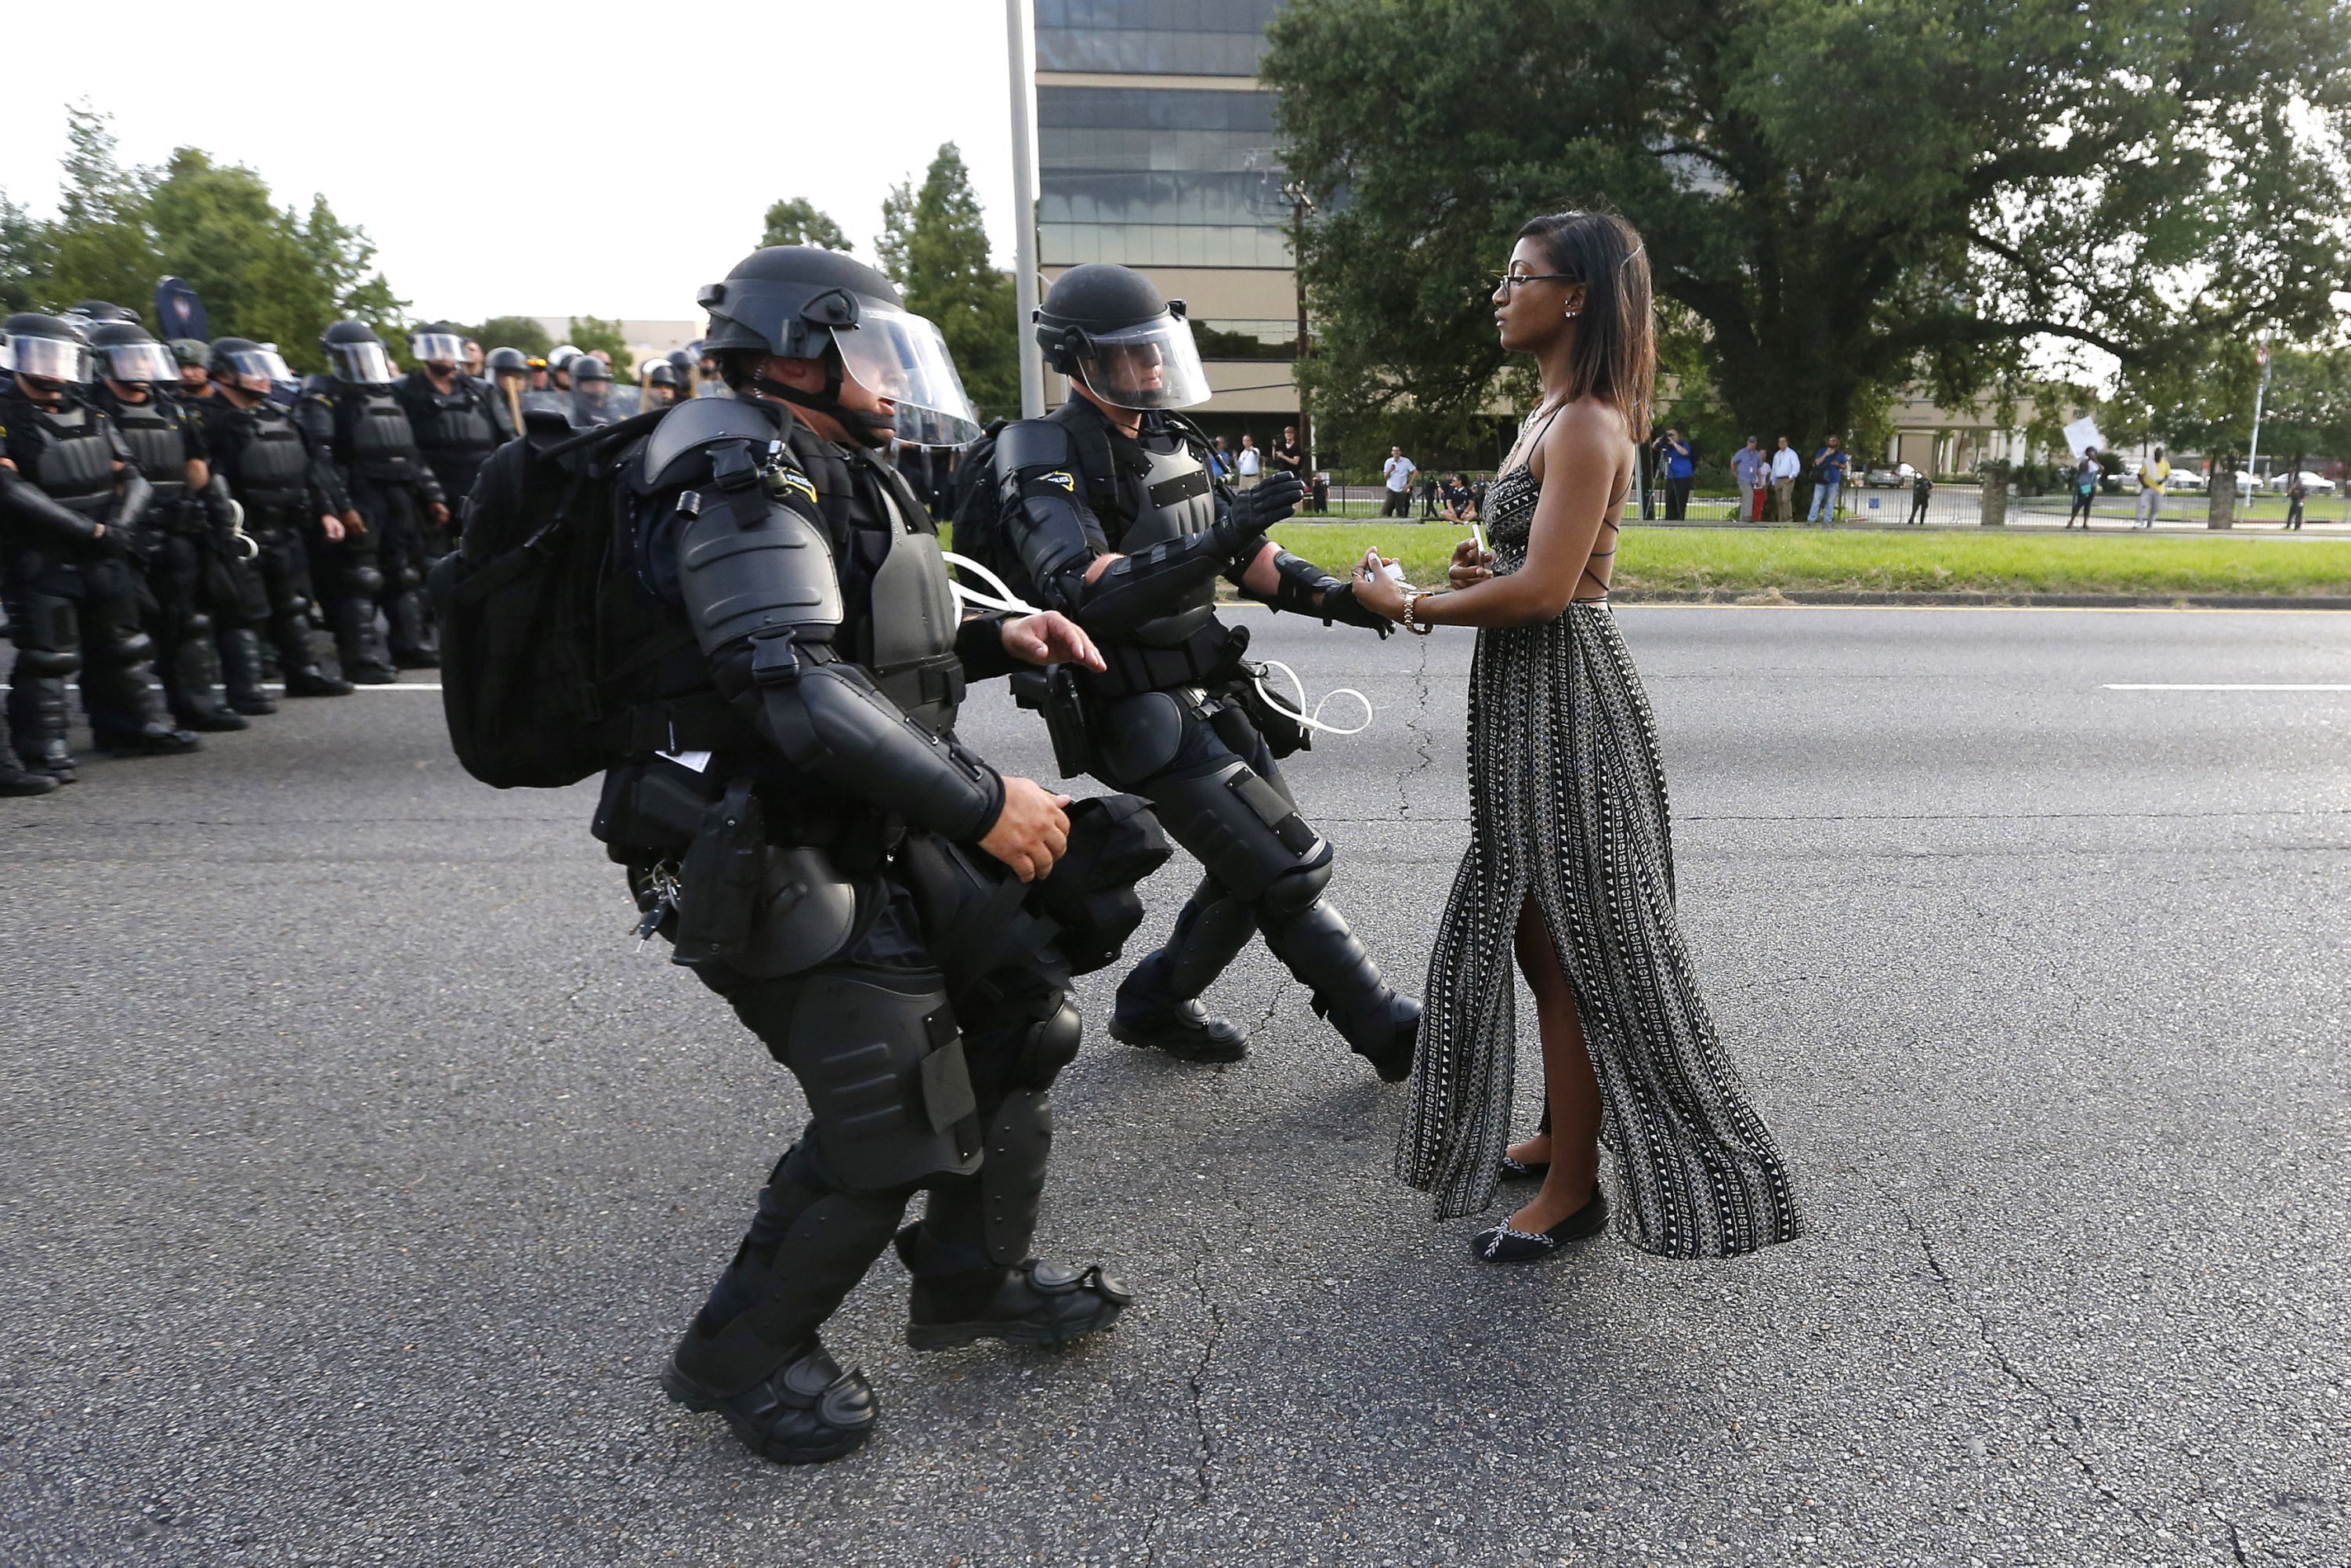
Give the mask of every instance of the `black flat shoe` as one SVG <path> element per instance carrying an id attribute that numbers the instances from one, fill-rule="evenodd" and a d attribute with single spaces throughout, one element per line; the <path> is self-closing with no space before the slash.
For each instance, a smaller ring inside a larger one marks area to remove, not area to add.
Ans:
<path id="1" fill-rule="evenodd" d="M 1503 1181 L 1540 1181 L 1546 1176 L 1551 1167 L 1551 1162 L 1522 1162 L 1505 1153 L 1500 1157 L 1498 1164 L 1499 1177 Z"/>
<path id="2" fill-rule="evenodd" d="M 1528 1232 L 1513 1229 L 1506 1223 L 1480 1232 L 1471 1239 L 1471 1254 L 1479 1261 L 1496 1263 L 1531 1261 L 1552 1255 L 1566 1243 L 1597 1235 L 1607 1227 L 1607 1207 L 1604 1192 L 1595 1186 L 1593 1197 L 1584 1207 L 1545 1232 Z"/>

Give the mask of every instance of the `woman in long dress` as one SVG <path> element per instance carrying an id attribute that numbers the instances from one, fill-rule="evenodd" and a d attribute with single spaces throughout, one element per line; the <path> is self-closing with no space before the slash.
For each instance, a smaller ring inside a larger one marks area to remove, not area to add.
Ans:
<path id="1" fill-rule="evenodd" d="M 1538 217 L 1524 227 L 1493 295 L 1502 347 L 1535 358 L 1543 395 L 1487 497 L 1491 557 L 1468 540 L 1456 552 L 1450 592 L 1422 592 L 1359 568 L 1356 597 L 1418 632 L 1441 624 L 1479 629 L 1468 708 L 1472 842 L 1458 870 L 1430 962 L 1413 1100 L 1396 1153 L 1399 1176 L 1437 1197 L 1440 1218 L 1485 1209 L 1501 1179 L 1541 1179 L 1533 1197 L 1472 1242 L 1474 1255 L 1490 1262 L 1533 1260 L 1607 1227 L 1611 1210 L 1598 1181 L 1603 1145 L 1615 1155 L 1620 1180 L 1619 1233 L 1642 1249 L 1679 1259 L 1738 1255 L 1792 1238 L 1798 1228 L 1791 1185 L 1776 1145 L 1750 1103 L 1702 1001 L 1677 925 L 1667 796 L 1651 711 L 1606 601 L 1619 517 L 1646 439 L 1653 367 L 1649 271 L 1640 238 L 1620 218 L 1590 213 Z M 1512 956 L 1536 999 L 1546 1083 L 1543 1127 L 1505 1150 L 1516 1054 Z"/>

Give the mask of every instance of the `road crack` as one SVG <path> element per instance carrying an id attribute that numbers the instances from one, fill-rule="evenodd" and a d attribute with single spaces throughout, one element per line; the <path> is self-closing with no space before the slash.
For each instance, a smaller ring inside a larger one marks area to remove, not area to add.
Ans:
<path id="1" fill-rule="evenodd" d="M 2126 1511 L 2150 1533 L 2162 1528 L 2143 1508 L 2124 1497 L 2109 1485 L 2078 1444 L 2089 1436 L 2086 1420 L 2017 1363 L 1996 1332 L 1991 1318 L 1976 1306 L 1944 1261 L 1929 1231 L 1905 1202 L 1889 1186 L 1874 1183 L 1902 1219 L 1917 1244 L 1928 1270 L 1949 1300 L 1973 1322 L 1978 1340 L 2003 1375 L 2039 1401 L 2056 1421 L 2047 1428 L 2051 1443 L 2074 1462 L 2095 1494 Z M 2236 1525 L 2208 1505 L 2207 1510 L 2226 1532 L 2234 1563 L 2249 1563 Z"/>
<path id="2" fill-rule="evenodd" d="M 1194 1432 L 1193 1464 L 1196 1490 L 1193 1501 L 1206 1503 L 1213 1489 L 1213 1469 L 1217 1456 L 1214 1437 L 1206 1414 L 1205 1400 L 1210 1369 L 1228 1325 L 1222 1308 L 1208 1290 L 1209 1242 L 1203 1233 L 1191 1268 L 1194 1290 L 1210 1320 L 1198 1358 L 1184 1380 Z M 1154 1511 L 1145 1527 L 1143 1568 L 1152 1568 L 1156 1562 L 1159 1536 L 1167 1521 L 1176 1500 L 1165 1497 Z"/>
<path id="3" fill-rule="evenodd" d="M 1432 765 L 1435 737 L 1425 722 L 1431 695 L 1428 664 L 1428 639 L 1422 638 L 1414 672 L 1414 704 L 1404 727 L 1413 745 L 1413 759 L 1397 775 L 1401 818 L 1409 819 L 1412 808 L 1411 784 L 1416 777 Z"/>

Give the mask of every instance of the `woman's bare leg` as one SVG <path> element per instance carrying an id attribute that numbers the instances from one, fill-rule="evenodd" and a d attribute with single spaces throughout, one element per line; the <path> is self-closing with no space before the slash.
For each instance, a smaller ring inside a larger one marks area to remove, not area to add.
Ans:
<path id="1" fill-rule="evenodd" d="M 1551 1134 L 1512 1147 L 1510 1154 L 1522 1161 L 1550 1159 L 1551 1169 L 1536 1196 L 1510 1218 L 1508 1225 L 1520 1231 L 1545 1231 L 1583 1207 L 1592 1198 L 1598 1176 L 1601 1093 L 1588 1053 L 1572 985 L 1560 967 L 1552 938 L 1537 902 L 1531 894 L 1521 908 L 1516 934 L 1517 962 L 1534 996 L 1542 1046 Z"/>

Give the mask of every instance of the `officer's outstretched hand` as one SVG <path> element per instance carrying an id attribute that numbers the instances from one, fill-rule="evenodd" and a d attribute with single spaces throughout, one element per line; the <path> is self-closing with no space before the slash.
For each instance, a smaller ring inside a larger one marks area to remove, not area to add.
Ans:
<path id="1" fill-rule="evenodd" d="M 1075 623 L 1058 612 L 1046 612 L 1004 621 L 1001 626 L 1001 643 L 1007 654 L 1033 665 L 1077 664 L 1100 673 L 1107 667 L 1092 640 Z"/>
<path id="2" fill-rule="evenodd" d="M 978 846 L 1008 866 L 1023 883 L 1046 875 L 1066 850 L 1069 827 L 1066 810 L 1072 798 L 1050 793 L 1029 779 L 1009 776 L 1002 778 L 1004 799 L 997 821 Z"/>
<path id="3" fill-rule="evenodd" d="M 1219 545 L 1235 559 L 1250 549 L 1254 540 L 1274 524 L 1293 515 L 1306 490 L 1302 482 L 1294 476 L 1283 475 L 1266 479 L 1256 487 L 1235 495 L 1224 517 L 1217 525 Z"/>

